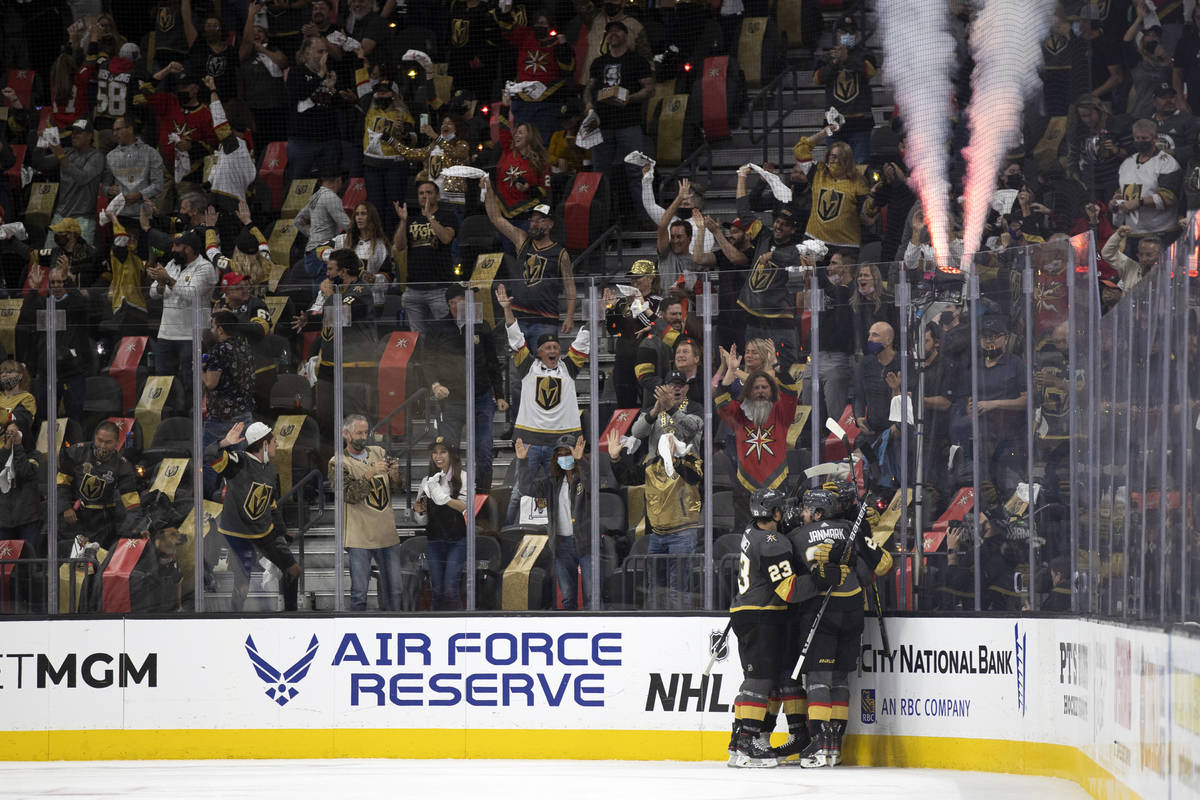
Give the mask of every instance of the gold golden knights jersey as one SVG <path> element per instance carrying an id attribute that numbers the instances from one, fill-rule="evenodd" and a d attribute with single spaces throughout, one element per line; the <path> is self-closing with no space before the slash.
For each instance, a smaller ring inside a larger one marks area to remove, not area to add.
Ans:
<path id="1" fill-rule="evenodd" d="M 869 190 L 862 176 L 854 169 L 845 177 L 835 177 L 826 163 L 815 165 L 811 175 L 812 208 L 805 233 L 809 236 L 832 245 L 860 246 L 861 240 L 861 225 L 859 217 L 859 207 Z"/>
<path id="2" fill-rule="evenodd" d="M 345 547 L 376 549 L 397 544 L 399 540 L 391 504 L 391 482 L 387 474 L 373 475 L 369 474 L 374 466 L 386 462 L 386 453 L 382 447 L 368 446 L 366 460 L 356 459 L 347 453 L 343 454 L 345 510 Z M 328 471 L 331 481 L 336 467 L 336 458 L 330 458 Z"/>

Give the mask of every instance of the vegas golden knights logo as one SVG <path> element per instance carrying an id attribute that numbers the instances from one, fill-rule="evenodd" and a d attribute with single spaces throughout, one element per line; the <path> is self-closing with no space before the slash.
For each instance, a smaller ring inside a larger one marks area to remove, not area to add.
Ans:
<path id="1" fill-rule="evenodd" d="M 165 471 L 165 477 L 169 478 L 173 478 L 179 473 L 180 469 L 177 465 L 170 465 Z"/>
<path id="2" fill-rule="evenodd" d="M 461 47 L 467 44 L 469 37 L 469 20 L 465 19 L 456 19 L 452 21 L 452 46 Z"/>
<path id="3" fill-rule="evenodd" d="M 85 501 L 94 502 L 101 500 L 105 490 L 107 482 L 101 478 L 88 472 L 84 477 L 79 489 L 80 495 Z"/>
<path id="4" fill-rule="evenodd" d="M 1122 187 L 1122 196 L 1125 201 L 1140 201 L 1142 194 L 1142 184 L 1127 184 Z"/>
<path id="5" fill-rule="evenodd" d="M 333 329 L 330 325 L 322 328 L 321 336 L 324 341 L 331 342 L 333 339 Z"/>
<path id="6" fill-rule="evenodd" d="M 837 76 L 834 87 L 834 99 L 841 103 L 849 103 L 859 96 L 859 80 L 857 72 L 849 70 L 840 70 Z"/>
<path id="7" fill-rule="evenodd" d="M 562 402 L 562 382 L 561 378 L 550 376 L 546 376 L 537 378 L 536 401 L 538 406 L 545 410 L 550 411 L 557 407 Z"/>
<path id="8" fill-rule="evenodd" d="M 524 26 L 528 25 L 527 9 L 523 6 L 520 6 L 513 9 L 514 26 Z"/>
<path id="9" fill-rule="evenodd" d="M 250 520 L 259 520 L 270 508 L 273 492 L 273 487 L 267 484 L 256 482 L 251 485 L 243 504 L 243 510 Z"/>
<path id="10" fill-rule="evenodd" d="M 524 270 L 524 279 L 527 286 L 533 286 L 539 284 L 542 280 L 544 276 L 547 263 L 547 258 L 532 253 L 525 261 Z"/>
<path id="11" fill-rule="evenodd" d="M 1069 41 L 1068 37 L 1055 34 L 1051 34 L 1044 43 L 1044 47 L 1047 53 L 1053 55 L 1057 55 L 1065 50 Z"/>
<path id="12" fill-rule="evenodd" d="M 175 14 L 171 11 L 168 4 L 164 4 L 158 11 L 157 20 L 157 24 L 158 30 L 165 32 L 172 30 L 175 26 L 176 18 Z"/>
<path id="13" fill-rule="evenodd" d="M 832 222 L 840 215 L 844 199 L 844 193 L 833 189 L 825 188 L 819 192 L 816 207 L 818 218 L 824 222 Z"/>
<path id="14" fill-rule="evenodd" d="M 152 399 L 155 400 L 159 399 L 162 395 L 163 391 L 162 387 L 156 387 L 152 393 Z"/>
<path id="15" fill-rule="evenodd" d="M 287 424 L 280 430 L 279 437 L 282 439 L 286 439 L 290 437 L 294 431 L 295 425 L 291 424 Z"/>
<path id="16" fill-rule="evenodd" d="M 773 284 L 778 268 L 771 258 L 766 258 L 758 260 L 749 278 L 749 285 L 752 292 L 759 293 L 768 290 Z"/>
<path id="17" fill-rule="evenodd" d="M 387 476 L 382 476 L 376 475 L 371 480 L 371 487 L 366 498 L 366 503 L 370 508 L 381 511 L 386 510 L 390 505 L 390 494 Z"/>

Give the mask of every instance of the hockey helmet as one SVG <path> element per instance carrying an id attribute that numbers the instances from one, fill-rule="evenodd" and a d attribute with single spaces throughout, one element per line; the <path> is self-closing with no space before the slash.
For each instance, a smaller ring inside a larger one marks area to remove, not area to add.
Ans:
<path id="1" fill-rule="evenodd" d="M 813 510 L 821 510 L 823 519 L 829 519 L 837 516 L 841 508 L 840 498 L 832 492 L 824 489 L 810 489 L 803 494 L 802 505 Z"/>
<path id="2" fill-rule="evenodd" d="M 755 491 L 750 497 L 750 513 L 753 518 L 773 518 L 776 510 L 783 511 L 786 504 L 786 494 L 780 490 L 764 488 Z"/>

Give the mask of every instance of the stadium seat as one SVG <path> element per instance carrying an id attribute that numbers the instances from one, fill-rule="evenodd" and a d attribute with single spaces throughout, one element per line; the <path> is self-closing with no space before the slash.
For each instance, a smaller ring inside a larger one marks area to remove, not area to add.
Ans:
<path id="1" fill-rule="evenodd" d="M 27 109 L 32 108 L 33 85 L 37 73 L 31 69 L 14 69 L 8 69 L 4 88 L 11 88 L 15 91 L 22 106 Z"/>
<path id="2" fill-rule="evenodd" d="M 279 374 L 270 390 L 270 409 L 277 412 L 292 413 L 299 411 L 311 413 L 313 409 L 313 395 L 312 388 L 307 378 L 296 374 Z"/>
<path id="3" fill-rule="evenodd" d="M 347 214 L 352 217 L 354 210 L 358 205 L 367 202 L 367 197 L 364 179 L 360 177 L 350 178 L 342 196 L 342 205 Z"/>
<path id="4" fill-rule="evenodd" d="M 193 450 L 193 429 L 191 417 L 179 417 L 164 418 L 156 430 L 150 445 L 142 455 L 142 463 L 150 470 L 164 458 L 176 458 L 191 457 Z"/>
<path id="5" fill-rule="evenodd" d="M 287 142 L 282 141 L 268 143 L 262 159 L 257 178 L 269 189 L 269 196 L 266 200 L 269 211 L 277 214 L 283 202 L 284 182 L 284 176 L 287 164 Z"/>

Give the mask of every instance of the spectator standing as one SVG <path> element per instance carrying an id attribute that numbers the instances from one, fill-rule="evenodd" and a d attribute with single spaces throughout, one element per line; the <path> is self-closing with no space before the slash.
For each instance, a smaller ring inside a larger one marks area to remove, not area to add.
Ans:
<path id="1" fill-rule="evenodd" d="M 195 233 L 185 233 L 172 242 L 172 258 L 165 266 L 157 265 L 147 269 L 145 274 L 153 280 L 150 290 L 152 295 L 163 298 L 163 311 L 154 347 L 156 375 L 180 375 L 184 388 L 190 391 L 193 353 L 192 346 L 195 337 L 193 309 L 196 304 L 201 308 L 202 324 L 207 323 L 210 309 L 209 299 L 217 283 L 217 273 L 212 264 L 201 254 L 203 246 Z"/>
<path id="2" fill-rule="evenodd" d="M 638 380 L 635 370 L 639 343 L 639 332 L 651 326 L 662 301 L 661 289 L 655 263 L 646 259 L 639 259 L 632 264 L 627 275 L 631 285 L 622 290 L 629 293 L 618 299 L 617 290 L 605 288 L 603 298 L 606 309 L 605 325 L 610 334 L 615 338 L 613 378 L 618 407 L 625 408 L 640 407 L 641 401 Z"/>
<path id="3" fill-rule="evenodd" d="M 363 175 L 368 201 L 383 217 L 383 224 L 386 230 L 394 230 L 399 221 L 393 205 L 404 201 L 408 185 L 408 164 L 397 144 L 414 121 L 403 101 L 394 82 L 385 73 L 385 77 L 377 83 L 372 93 L 364 98 L 365 112 L 362 143 L 363 155 Z"/>
<path id="4" fill-rule="evenodd" d="M 1157 127 L 1152 120 L 1140 119 L 1133 126 L 1133 142 L 1134 154 L 1125 159 L 1120 168 L 1119 175 L 1120 188 L 1111 201 L 1114 223 L 1129 226 L 1129 238 L 1135 241 L 1145 236 L 1154 235 L 1171 242 L 1178 233 L 1178 214 L 1176 208 L 1179 194 L 1182 190 L 1182 174 L 1178 161 L 1158 148 Z"/>
<path id="5" fill-rule="evenodd" d="M 752 270 L 744 281 L 738 302 L 744 313 L 745 325 L 744 333 L 747 339 L 755 338 L 772 339 L 778 343 L 787 342 L 799 350 L 799 336 L 796 326 L 796 291 L 788 287 L 787 267 L 799 263 L 812 266 L 812 257 L 797 258 L 788 251 L 775 249 L 759 256 Z M 776 227 L 786 229 L 787 225 L 778 222 L 790 209 L 780 210 Z"/>
<path id="6" fill-rule="evenodd" d="M 45 512 L 37 475 L 43 468 L 39 454 L 34 450 L 27 450 L 24 445 L 26 434 L 16 420 L 12 419 L 6 424 L 0 437 L 0 520 L 0 540 L 23 540 L 25 544 L 22 555 L 29 558 L 42 556 L 46 550 L 43 528 Z M 28 423 L 31 428 L 31 418 Z"/>
<path id="7" fill-rule="evenodd" d="M 676 345 L 682 340 L 684 321 L 683 301 L 678 293 L 673 293 L 660 303 L 660 316 L 639 338 L 636 352 L 635 373 L 641 394 L 639 405 L 643 408 L 649 408 L 655 403 L 654 392 L 672 368 Z"/>
<path id="8" fill-rule="evenodd" d="M 344 30 L 345 34 L 359 43 L 357 54 L 362 60 L 380 64 L 395 63 L 394 54 L 389 46 L 389 38 L 387 24 L 375 8 L 375 0 L 350 0 L 345 7 L 345 19 Z"/>
<path id="9" fill-rule="evenodd" d="M 257 24 L 258 15 L 268 4 L 263 0 L 252 0 L 238 47 L 239 71 L 242 82 L 242 98 L 253 112 L 255 141 L 259 148 L 265 151 L 266 145 L 272 142 L 287 140 L 288 96 L 284 75 L 289 66 L 288 56 L 278 47 L 271 43 L 267 29 Z"/>
<path id="10" fill-rule="evenodd" d="M 558 128 L 560 92 L 566 83 L 566 77 L 575 69 L 575 54 L 565 35 L 552 31 L 550 16 L 544 12 L 538 13 L 531 25 L 516 24 L 512 13 L 498 13 L 497 19 L 506 40 L 516 49 L 517 63 L 516 82 L 532 81 L 541 83 L 547 88 L 535 97 L 525 91 L 512 99 L 513 115 L 517 123 L 528 123 L 537 129 L 543 142 L 549 142 Z"/>
<path id="11" fill-rule="evenodd" d="M 749 264 L 753 249 L 753 244 L 746 234 L 747 225 L 738 218 L 729 223 L 727 235 L 712 217 L 703 216 L 698 210 L 693 210 L 693 225 L 701 224 L 714 239 L 718 249 L 711 252 L 702 252 L 703 237 L 693 237 L 693 261 L 697 268 L 705 268 L 719 272 L 718 298 L 717 337 L 719 346 L 728 346 L 742 339 L 744 331 L 744 313 L 736 301 L 745 282 L 744 268 Z"/>
<path id="12" fill-rule="evenodd" d="M 288 546 L 287 530 L 278 502 L 281 496 L 278 472 L 273 463 L 276 446 L 272 430 L 264 423 L 256 422 L 248 426 L 236 422 L 221 440 L 208 446 L 204 453 L 205 460 L 226 482 L 225 494 L 217 525 L 230 551 L 230 560 L 234 575 L 234 588 L 231 598 L 232 611 L 241 612 L 248 594 L 251 574 L 261 555 L 282 571 L 280 591 L 283 596 L 285 612 L 298 609 L 298 578 L 301 570 Z M 245 441 L 245 450 L 240 452 L 235 447 Z"/>
<path id="13" fill-rule="evenodd" d="M 870 82 L 877 71 L 875 56 L 868 50 L 852 17 L 844 15 L 836 24 L 833 45 L 823 58 L 813 77 L 815 85 L 825 88 L 825 106 L 835 108 L 845 119 L 845 123 L 830 137 L 830 141 L 841 141 L 851 145 L 854 163 L 868 163 L 870 151 L 870 137 L 874 124 Z"/>
<path id="14" fill-rule="evenodd" d="M 895 260 L 903 240 L 903 230 L 917 199 L 915 193 L 908 187 L 908 175 L 902 162 L 886 161 L 879 170 L 880 180 L 872 185 L 863 208 L 862 222 L 868 227 L 874 224 L 883 209 L 887 208 L 886 222 L 883 227 L 880 258 L 884 263 Z"/>
<path id="15" fill-rule="evenodd" d="M 7 418 L 18 418 L 22 425 L 27 427 L 26 434 L 32 434 L 33 422 L 37 415 L 37 401 L 29 390 L 31 381 L 28 370 L 23 363 L 9 359 L 0 363 L 0 413 Z"/>
<path id="16" fill-rule="evenodd" d="M 48 172 L 58 170 L 58 187 L 51 225 L 57 224 L 67 217 L 75 219 L 80 226 L 82 239 L 90 246 L 94 246 L 96 229 L 96 199 L 105 167 L 105 156 L 93 146 L 93 126 L 87 119 L 78 119 L 68 129 L 70 149 L 64 149 L 61 142 L 46 150 L 40 149 L 35 152 L 34 164 L 40 170 Z"/>
<path id="17" fill-rule="evenodd" d="M 462 178 L 442 176 L 441 171 L 447 167 L 467 164 L 472 156 L 470 142 L 466 135 L 468 130 L 467 125 L 453 116 L 447 115 L 442 118 L 437 132 L 429 124 L 422 127 L 421 133 L 431 140 L 426 146 L 419 148 L 409 147 L 398 141 L 393 142 L 397 150 L 406 160 L 422 162 L 423 166 L 416 176 L 419 192 L 419 184 L 424 181 L 432 181 L 437 185 L 441 201 L 451 206 L 462 207 L 465 203 L 466 181 Z"/>
<path id="18" fill-rule="evenodd" d="M 66 318 L 66 328 L 56 334 L 57 391 L 68 418 L 83 425 L 86 394 L 86 378 L 94 372 L 96 365 L 95 347 L 89 338 L 88 331 L 95 331 L 99 315 L 93 310 L 97 306 L 70 284 L 69 272 L 61 266 L 50 270 L 49 293 L 54 296 L 57 310 L 63 312 Z M 30 313 L 21 313 L 24 319 L 36 320 L 36 309 L 46 309 L 46 298 L 31 292 L 25 300 Z M 43 363 L 47 350 L 46 332 L 40 331 L 36 337 L 37 361 Z M 44 371 L 37 383 L 37 392 L 44 409 L 47 387 Z"/>
<path id="19" fill-rule="evenodd" d="M 270 309 L 260 297 L 251 295 L 251 286 L 249 281 L 237 272 L 228 272 L 221 278 L 220 285 L 224 294 L 224 300 L 218 300 L 214 314 L 219 311 L 225 311 L 234 314 L 238 328 L 249 342 L 260 342 L 270 329 L 271 321 Z"/>
<path id="20" fill-rule="evenodd" d="M 880 455 L 878 448 L 885 453 L 899 452 L 898 442 L 895 438 L 898 434 L 898 427 L 890 422 L 891 402 L 901 369 L 899 357 L 894 347 L 895 331 L 887 322 L 876 322 L 870 327 L 863 357 L 856 367 L 853 400 L 854 423 L 862 433 L 854 445 L 869 455 Z"/>
<path id="21" fill-rule="evenodd" d="M 62 269 L 71 284 L 88 288 L 95 284 L 100 272 L 96 251 L 84 241 L 80 224 L 74 217 L 67 217 L 50 226 L 50 234 L 53 244 L 50 257 L 51 262 L 55 268 Z M 44 287 L 43 281 L 45 277 L 40 273 L 35 276 L 32 262 L 29 285 L 40 290 Z M 33 253 L 35 263 L 42 254 Z"/>
<path id="22" fill-rule="evenodd" d="M 852 290 L 850 272 L 852 260 L 839 250 L 830 255 L 828 267 L 817 269 L 818 286 L 824 294 L 824 302 L 819 313 L 819 372 L 821 393 L 825 406 L 825 415 L 839 420 L 848 403 L 854 366 L 855 339 L 850 300 Z"/>
<path id="23" fill-rule="evenodd" d="M 1169 83 L 1164 83 L 1154 88 L 1153 111 L 1151 118 L 1157 125 L 1158 138 L 1163 150 L 1181 165 L 1188 163 L 1194 152 L 1194 146 L 1199 126 L 1195 117 L 1177 106 L 1177 93 L 1175 87 Z"/>
<path id="24" fill-rule="evenodd" d="M 581 69 L 585 84 L 592 73 L 591 68 L 596 59 L 612 52 L 612 43 L 608 36 L 608 26 L 614 22 L 620 22 L 627 32 L 627 38 L 630 48 L 644 59 L 649 60 L 652 55 L 651 46 L 644 27 L 639 20 L 625 13 L 625 5 L 619 0 L 605 0 L 597 10 L 591 2 L 584 2 L 580 14 L 585 18 L 590 18 L 588 25 L 586 57 Z"/>
<path id="25" fill-rule="evenodd" d="M 589 486 L 589 464 L 585 458 L 585 439 L 580 435 L 565 434 L 558 437 L 551 450 L 544 476 L 530 482 L 528 494 L 546 499 L 550 532 L 550 544 L 553 549 L 556 581 L 562 600 L 562 611 L 579 610 L 578 591 L 581 581 L 584 607 L 589 605 L 592 591 L 591 578 L 591 504 Z M 518 438 L 513 445 L 523 472 L 532 448 Z"/>
<path id="26" fill-rule="evenodd" d="M 1109 237 L 1102 248 L 1101 257 L 1113 267 L 1119 275 L 1118 285 L 1123 292 L 1127 292 L 1145 277 L 1157 266 L 1162 250 L 1162 240 L 1155 236 L 1143 237 L 1137 240 L 1136 249 L 1137 258 L 1133 259 L 1124 254 L 1132 232 L 1128 225 L 1123 225 Z"/>
<path id="27" fill-rule="evenodd" d="M 1087 94 L 1081 96 L 1075 103 L 1075 123 L 1068 135 L 1068 170 L 1087 188 L 1089 199 L 1107 202 L 1118 182 L 1118 175 L 1122 162 L 1132 150 L 1130 124 L 1127 118 L 1111 114 L 1104 102 L 1094 95 Z"/>
<path id="28" fill-rule="evenodd" d="M 117 217 L 128 228 L 136 225 L 141 205 L 145 201 L 154 201 L 163 191 L 164 164 L 159 152 L 137 138 L 131 116 L 122 116 L 114 121 L 112 130 L 116 145 L 106 156 L 106 168 L 102 183 L 103 192 L 110 198 L 122 195 L 123 206 Z"/>
<path id="29" fill-rule="evenodd" d="M 358 204 L 354 209 L 347 232 L 334 237 L 333 244 L 334 249 L 352 249 L 362 262 L 365 272 L 362 280 L 371 287 L 376 306 L 383 305 L 383 297 L 395 271 L 390 252 L 389 241 L 377 209 L 371 202 Z"/>
<path id="30" fill-rule="evenodd" d="M 206 398 L 204 428 L 204 447 L 208 446 L 224 437 L 236 422 L 247 426 L 253 422 L 252 413 L 254 409 L 254 357 L 237 316 L 231 310 L 218 310 L 213 313 L 210 324 L 210 332 L 216 341 L 205 355 L 202 367 L 202 378 Z M 204 473 L 204 489 L 206 497 L 213 497 L 217 486 L 217 474 L 206 465 Z"/>
<path id="31" fill-rule="evenodd" d="M 708 251 L 715 247 L 715 243 L 709 244 L 711 234 L 691 218 L 697 210 L 689 179 L 682 179 L 676 197 L 657 221 L 656 238 L 656 252 L 658 256 L 658 269 L 663 281 L 669 286 L 679 285 L 685 291 L 692 291 L 698 276 L 693 257 L 693 241 L 697 236 L 705 242 L 704 249 Z M 683 209 L 687 209 L 688 219 L 681 219 L 676 216 Z"/>
<path id="32" fill-rule="evenodd" d="M 141 508 L 132 466 L 117 449 L 120 432 L 115 423 L 104 421 L 96 426 L 91 442 L 81 442 L 64 446 L 60 454 L 57 479 L 58 505 L 64 526 L 60 537 L 71 533 L 83 539 L 82 544 L 95 540 L 103 549 L 109 549 L 118 537 L 126 515 Z"/>
<path id="33" fill-rule="evenodd" d="M 497 76 L 499 29 L 492 10 L 484 0 L 458 0 L 451 5 L 448 36 L 443 41 L 449 41 L 448 58 L 448 72 L 453 77 L 455 88 L 468 90 L 478 98 L 494 97 L 491 88 Z"/>
<path id="34" fill-rule="evenodd" d="M 1129 70 L 1130 84 L 1125 108 L 1130 117 L 1137 119 L 1148 117 L 1152 113 L 1154 88 L 1165 82 L 1169 83 L 1172 79 L 1172 62 L 1170 54 L 1161 44 L 1163 28 L 1159 25 L 1145 26 L 1145 3 L 1132 3 L 1135 15 L 1124 35 L 1126 62 L 1132 66 Z"/>
<path id="35" fill-rule="evenodd" d="M 181 17 L 191 52 L 187 72 L 193 75 L 212 78 L 216 85 L 215 91 L 223 101 L 228 101 L 237 96 L 238 82 L 238 67 L 237 50 L 230 41 L 231 37 L 222 19 L 217 14 L 203 18 L 201 30 L 197 30 L 191 10 L 191 0 L 183 0 Z"/>
<path id="36" fill-rule="evenodd" d="M 434 379 L 430 389 L 440 408 L 438 433 L 457 448 L 463 433 L 468 413 L 475 414 L 475 467 L 477 492 L 488 493 L 492 484 L 493 442 L 492 436 L 495 410 L 508 411 L 510 406 L 504 396 L 503 372 L 492 332 L 485 324 L 476 321 L 471 339 L 474 350 L 474 376 L 467 376 L 465 358 L 467 343 L 464 308 L 466 291 L 461 284 L 454 284 L 444 290 L 450 318 L 437 322 L 430 350 L 434 355 L 427 367 Z"/>
<path id="37" fill-rule="evenodd" d="M 290 179 L 307 177 L 321 160 L 328 158 L 330 147 L 337 147 L 337 117 L 334 107 L 338 74 L 329 66 L 330 46 L 321 36 L 308 36 L 303 41 L 286 78 L 287 98 L 289 109 L 288 125 L 287 172 Z"/>
<path id="38" fill-rule="evenodd" d="M 556 441 L 564 435 L 579 436 L 581 429 L 575 379 L 587 360 L 590 348 L 590 341 L 586 326 L 582 326 L 564 359 L 557 333 L 542 334 L 530 349 L 514 315 L 512 301 L 502 283 L 496 289 L 496 297 L 504 311 L 507 336 L 521 383 L 521 400 L 518 406 L 513 438 L 523 438 L 530 445 L 528 459 L 521 462 L 514 485 L 507 516 L 510 522 L 515 519 L 521 496 L 528 493 L 529 482 L 539 471 L 548 469 Z"/>
<path id="39" fill-rule="evenodd" d="M 496 180 L 495 191 L 499 199 L 503 216 L 521 228 L 528 226 L 531 212 L 535 206 L 543 204 L 548 195 L 550 170 L 550 161 L 540 135 L 535 127 L 528 123 L 519 123 L 509 135 L 502 112 L 500 143 L 502 150 L 496 169 Z"/>
<path id="40" fill-rule="evenodd" d="M 317 248 L 332 241 L 336 235 L 348 228 L 350 221 L 343 207 L 340 195 L 344 185 L 344 174 L 336 163 L 326 163 L 322 168 L 319 186 L 307 203 L 296 216 L 295 223 L 300 230 L 307 233 L 308 238 L 305 248 L 304 268 L 315 288 L 325 277 L 325 267 Z"/>
<path id="41" fill-rule="evenodd" d="M 644 150 L 642 123 L 644 116 L 644 103 L 653 93 L 653 73 L 647 60 L 631 48 L 628 25 L 622 21 L 613 21 L 604 26 L 608 52 L 598 56 L 591 62 L 584 94 L 586 111 L 596 111 L 603 142 L 592 149 L 594 170 L 607 174 L 612 170 L 624 170 L 629 194 L 623 191 L 624 187 L 613 186 L 623 217 L 632 220 L 634 216 L 632 198 L 639 196 L 638 167 L 622 162 L 628 152 Z M 625 98 L 621 98 L 619 90 L 624 90 Z M 615 173 L 609 178 L 615 180 Z"/>
<path id="42" fill-rule="evenodd" d="M 269 43 L 271 47 L 279 49 L 291 62 L 296 63 L 305 38 L 302 28 L 311 20 L 311 2 L 307 0 L 291 0 L 285 3 L 278 0 L 271 0 L 265 4 L 266 28 L 269 32 Z"/>
<path id="43" fill-rule="evenodd" d="M 885 292 L 882 275 L 876 264 L 859 264 L 855 270 L 855 283 L 849 300 L 851 313 L 853 318 L 854 345 L 856 353 L 866 353 L 870 327 L 877 322 L 886 322 L 894 332 L 899 326 L 898 311 L 891 296 Z"/>
<path id="44" fill-rule="evenodd" d="M 750 206 L 748 186 L 748 178 L 751 171 L 750 166 L 743 166 L 737 170 L 737 183 L 735 191 L 735 201 L 739 219 L 754 242 L 754 253 L 753 258 L 756 262 L 761 256 L 778 248 L 798 244 L 801 239 L 798 233 L 800 229 L 800 219 L 794 209 L 788 205 L 778 205 L 775 209 L 772 224 L 769 230 L 755 215 Z"/>
<path id="45" fill-rule="evenodd" d="M 392 238 L 395 251 L 407 253 L 407 278 L 402 303 L 410 330 L 424 333 L 431 330 L 433 321 L 446 317 L 445 288 L 455 277 L 451 246 L 459 223 L 456 215 L 452 210 L 441 207 L 439 187 L 431 179 L 419 182 L 417 191 L 420 213 L 410 217 L 407 204 L 394 204 L 400 224 Z"/>
<path id="46" fill-rule="evenodd" d="M 876 211 L 865 180 L 855 167 L 850 146 L 841 141 L 830 142 L 824 161 L 815 167 L 811 176 L 812 207 L 805 233 L 808 237 L 820 240 L 832 246 L 857 249 L 861 243 L 861 227 L 864 216 L 870 219 Z"/>
<path id="47" fill-rule="evenodd" d="M 462 607 L 460 589 L 466 554 L 466 521 L 464 515 L 468 508 L 469 497 L 465 472 L 461 468 L 456 446 L 442 436 L 437 436 L 432 444 L 428 474 L 423 480 L 413 507 L 415 521 L 426 526 L 427 544 L 427 560 L 429 569 L 433 610 L 456 610 Z"/>
<path id="48" fill-rule="evenodd" d="M 351 579 L 350 598 L 350 611 L 365 611 L 372 561 L 378 570 L 377 596 L 379 611 L 402 612 L 401 593 L 404 576 L 402 570 L 401 550 L 392 507 L 392 491 L 403 486 L 398 461 L 388 456 L 384 448 L 368 444 L 369 424 L 365 416 L 353 414 L 346 417 L 342 427 L 345 516 L 344 544 L 348 553 Z M 332 485 L 336 468 L 336 458 L 331 458 L 327 472 Z"/>

